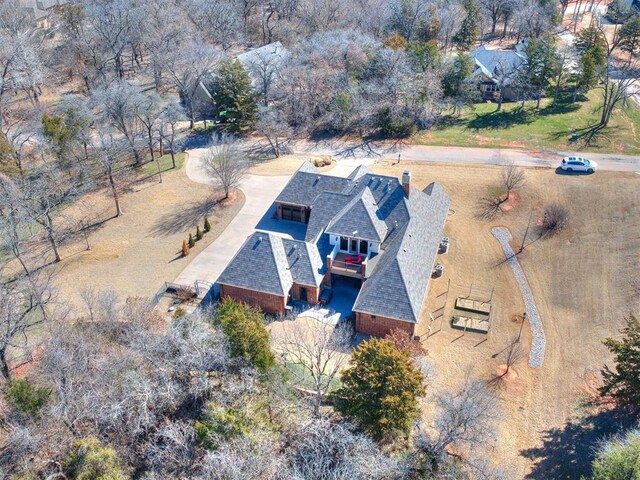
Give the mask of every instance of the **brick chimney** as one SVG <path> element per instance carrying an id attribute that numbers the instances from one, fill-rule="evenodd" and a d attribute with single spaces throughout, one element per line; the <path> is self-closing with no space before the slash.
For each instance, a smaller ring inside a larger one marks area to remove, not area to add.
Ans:
<path id="1" fill-rule="evenodd" d="M 403 172 L 402 179 L 402 187 L 405 194 L 406 198 L 409 198 L 410 194 L 411 182 L 411 174 L 409 170 Z"/>

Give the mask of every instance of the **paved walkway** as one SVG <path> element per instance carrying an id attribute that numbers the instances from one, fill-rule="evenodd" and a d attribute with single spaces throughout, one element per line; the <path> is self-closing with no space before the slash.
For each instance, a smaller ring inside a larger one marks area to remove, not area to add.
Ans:
<path id="1" fill-rule="evenodd" d="M 262 230 L 276 230 L 269 225 L 272 215 L 265 215 L 272 207 L 274 200 L 289 180 L 291 176 L 269 176 L 247 175 L 240 187 L 245 195 L 245 203 L 240 211 L 219 237 L 193 259 L 173 282 L 180 284 L 191 285 L 197 280 L 214 283 L 245 240 L 258 226 Z M 205 184 L 212 184 L 213 180 L 204 167 L 204 154 L 207 150 L 202 148 L 190 150 L 186 166 L 187 176 L 194 182 Z M 333 175 L 346 176 L 358 165 L 364 163 L 364 160 L 349 159 L 340 161 L 335 167 L 326 173 Z M 291 232 L 287 233 L 279 231 L 278 235 L 300 238 L 299 225 L 292 225 Z"/>
<path id="2" fill-rule="evenodd" d="M 508 263 L 511 267 L 521 290 L 527 315 L 527 320 L 531 329 L 532 339 L 532 346 L 529 358 L 529 365 L 533 368 L 540 368 L 543 364 L 546 341 L 541 318 L 538 312 L 534 299 L 523 270 L 518 260 L 509 243 L 512 238 L 511 234 L 508 229 L 500 227 L 492 228 L 492 233 L 502 246 Z"/>

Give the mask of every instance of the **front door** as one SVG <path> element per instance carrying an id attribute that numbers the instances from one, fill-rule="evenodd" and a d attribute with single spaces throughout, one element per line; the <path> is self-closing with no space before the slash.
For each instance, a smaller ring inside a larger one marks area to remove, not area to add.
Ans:
<path id="1" fill-rule="evenodd" d="M 300 290 L 300 300 L 304 302 L 307 302 L 307 292 L 306 288 L 301 287 Z"/>

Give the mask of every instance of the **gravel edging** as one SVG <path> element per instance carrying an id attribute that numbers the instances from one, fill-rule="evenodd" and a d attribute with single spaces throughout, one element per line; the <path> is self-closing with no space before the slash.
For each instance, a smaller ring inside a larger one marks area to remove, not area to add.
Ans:
<path id="1" fill-rule="evenodd" d="M 521 290 L 532 335 L 532 345 L 529 357 L 529 366 L 533 368 L 538 368 L 542 367 L 546 341 L 541 319 L 535 304 L 534 299 L 523 270 L 516 256 L 509 243 L 512 238 L 510 231 L 502 227 L 496 227 L 492 229 L 492 233 L 501 245 L 506 256 L 506 261 L 511 267 Z"/>

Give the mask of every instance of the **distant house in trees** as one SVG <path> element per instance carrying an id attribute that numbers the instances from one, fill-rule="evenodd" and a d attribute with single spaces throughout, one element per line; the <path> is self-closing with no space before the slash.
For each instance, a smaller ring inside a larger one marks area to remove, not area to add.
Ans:
<path id="1" fill-rule="evenodd" d="M 244 243 L 217 280 L 222 298 L 231 297 L 276 315 L 285 313 L 292 300 L 317 304 L 348 283 L 356 283 L 359 289 L 353 308 L 356 330 L 366 334 L 383 336 L 397 328 L 413 336 L 424 329 L 425 313 L 424 304 L 451 201 L 441 185 L 432 183 L 422 190 L 412 185 L 410 172 L 404 172 L 401 179 L 375 174 L 364 166 L 357 167 L 347 178 L 320 174 L 311 164 L 303 164 L 275 200 L 276 216 L 279 222 L 296 222 L 305 226 L 304 239 L 294 240 L 269 232 L 254 232 Z"/>
<path id="2" fill-rule="evenodd" d="M 20 4 L 32 17 L 34 22 L 38 28 L 50 28 L 50 16 L 52 12 L 69 3 L 69 0 L 20 0 Z"/>
<path id="3" fill-rule="evenodd" d="M 236 59 L 240 62 L 248 73 L 254 88 L 260 88 L 260 84 L 266 75 L 272 75 L 277 73 L 283 66 L 289 54 L 288 50 L 278 41 L 250 50 L 244 53 L 237 55 Z"/>
<path id="4" fill-rule="evenodd" d="M 470 55 L 474 60 L 476 68 L 472 75 L 477 80 L 479 89 L 484 100 L 493 100 L 498 101 L 500 97 L 500 93 L 502 90 L 503 99 L 508 101 L 516 99 L 516 92 L 513 86 L 518 70 L 526 59 L 524 52 L 524 42 L 517 44 L 515 50 L 496 50 L 490 49 L 483 45 L 470 53 Z"/>

